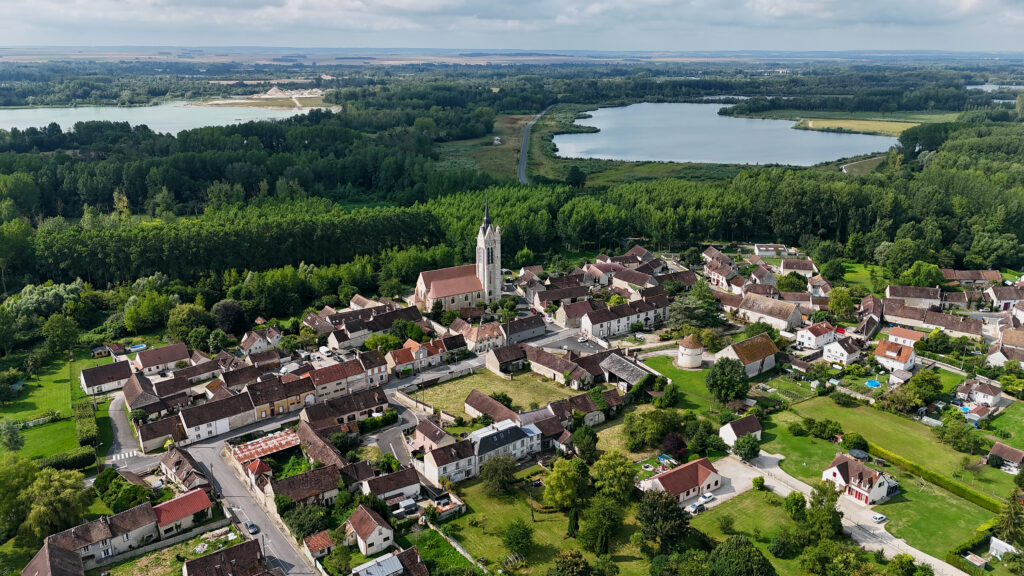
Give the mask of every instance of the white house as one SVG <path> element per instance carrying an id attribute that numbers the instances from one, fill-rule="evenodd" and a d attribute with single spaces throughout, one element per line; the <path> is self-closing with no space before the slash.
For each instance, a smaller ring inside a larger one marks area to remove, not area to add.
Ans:
<path id="1" fill-rule="evenodd" d="M 435 448 L 424 455 L 423 462 L 423 475 L 433 486 L 440 486 L 440 478 L 444 477 L 454 482 L 458 482 L 475 477 L 478 473 L 477 459 L 472 441 L 467 439 L 455 443 Z"/>
<path id="2" fill-rule="evenodd" d="M 860 357 L 860 349 L 851 338 L 847 337 L 830 343 L 825 346 L 823 350 L 823 360 L 829 363 L 847 366 L 857 361 Z"/>
<path id="3" fill-rule="evenodd" d="M 779 351 L 776 345 L 767 334 L 763 333 L 733 344 L 718 353 L 716 360 L 723 358 L 731 358 L 737 360 L 743 365 L 748 378 L 751 378 L 775 368 L 775 354 Z"/>
<path id="4" fill-rule="evenodd" d="M 734 420 L 724 425 L 719 429 L 718 434 L 727 445 L 732 447 L 738 438 L 749 434 L 761 441 L 762 427 L 755 415 L 749 415 L 744 417 Z"/>
<path id="5" fill-rule="evenodd" d="M 178 362 L 183 362 L 185 366 L 190 365 L 190 356 L 187 347 L 184 343 L 178 343 L 163 347 L 140 351 L 134 361 L 135 370 L 142 372 L 146 375 L 151 375 L 175 368 Z"/>
<path id="6" fill-rule="evenodd" d="M 901 345 L 913 347 L 917 341 L 924 339 L 926 334 L 922 332 L 905 328 L 898 326 L 891 328 L 888 335 L 888 340 Z"/>
<path id="7" fill-rule="evenodd" d="M 80 374 L 80 385 L 85 394 L 98 394 L 123 388 L 132 374 L 131 363 L 125 359 L 121 361 L 82 370 Z"/>
<path id="8" fill-rule="evenodd" d="M 792 259 L 782 259 L 780 269 L 782 275 L 784 276 L 792 272 L 795 272 L 809 279 L 817 273 L 817 269 L 812 260 Z"/>
<path id="9" fill-rule="evenodd" d="M 742 298 L 736 314 L 749 323 L 764 322 L 781 331 L 787 331 L 802 324 L 802 317 L 800 307 L 796 304 L 752 293 L 748 293 Z"/>
<path id="10" fill-rule="evenodd" d="M 254 331 L 250 331 L 245 333 L 239 346 L 243 353 L 250 355 L 277 348 L 283 338 L 283 334 L 277 329 L 273 327 L 267 327 Z"/>
<path id="11" fill-rule="evenodd" d="M 1024 463 L 1024 451 L 1011 447 L 1000 442 L 995 442 L 988 455 L 990 457 L 994 455 L 1001 457 L 1004 463 L 1004 467 L 1015 474 L 1019 471 Z"/>
<path id="12" fill-rule="evenodd" d="M 994 308 L 1000 310 L 1009 310 L 1015 306 L 1020 301 L 1024 301 L 1024 289 L 1016 286 L 991 286 L 984 291 L 991 301 Z"/>
<path id="13" fill-rule="evenodd" d="M 957 387 L 956 393 L 957 399 L 976 403 L 991 407 L 997 406 L 1002 400 L 1002 391 L 998 383 L 990 382 L 985 382 L 975 379 L 971 379 L 964 382 Z"/>
<path id="14" fill-rule="evenodd" d="M 377 513 L 363 505 L 359 505 L 351 514 L 344 526 L 345 532 L 346 546 L 357 545 L 359 550 L 362 555 L 369 557 L 389 548 L 394 544 L 393 531 L 388 522 Z"/>
<path id="15" fill-rule="evenodd" d="M 372 494 L 383 500 L 387 500 L 400 495 L 405 499 L 418 497 L 421 490 L 418 474 L 415 468 L 406 468 L 396 472 L 368 479 L 362 482 L 361 491 L 365 494 Z"/>
<path id="16" fill-rule="evenodd" d="M 676 497 L 680 504 L 705 492 L 712 492 L 721 486 L 722 478 L 708 458 L 701 458 L 640 481 L 640 490 L 645 491 L 661 491 L 669 493 Z"/>
<path id="17" fill-rule="evenodd" d="M 503 420 L 472 432 L 468 438 L 472 441 L 477 458 L 477 463 L 480 467 L 489 459 L 498 456 L 511 456 L 519 461 L 540 451 L 542 444 L 542 435 L 540 431 L 535 425 L 531 424 L 520 427 L 512 420 Z"/>
<path id="18" fill-rule="evenodd" d="M 777 244 L 754 244 L 754 251 L 755 255 L 763 257 L 779 257 L 788 253 L 788 251 L 785 245 Z"/>
<path id="19" fill-rule="evenodd" d="M 904 305 L 916 308 L 920 308 L 941 307 L 941 291 L 939 287 L 926 287 L 910 286 L 888 285 L 885 292 L 886 298 L 902 300 Z"/>
<path id="20" fill-rule="evenodd" d="M 901 345 L 887 340 L 881 340 L 873 353 L 879 364 L 891 372 L 897 370 L 912 371 L 916 363 L 916 352 L 913 347 Z"/>
<path id="21" fill-rule="evenodd" d="M 839 490 L 860 503 L 871 505 L 885 501 L 898 491 L 898 483 L 890 476 L 869 467 L 847 454 L 839 453 L 822 474 L 822 480 L 833 484 Z"/>
<path id="22" fill-rule="evenodd" d="M 836 330 L 829 322 L 823 321 L 797 331 L 797 343 L 805 348 L 818 349 L 836 340 Z"/>

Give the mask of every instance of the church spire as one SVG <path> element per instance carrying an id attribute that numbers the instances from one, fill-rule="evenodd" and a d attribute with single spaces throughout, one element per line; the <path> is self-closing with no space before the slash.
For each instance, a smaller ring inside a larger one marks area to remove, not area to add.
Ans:
<path id="1" fill-rule="evenodd" d="M 489 203 L 488 198 L 485 194 L 485 208 L 483 220 L 482 227 L 485 231 L 490 225 L 489 210 Z"/>

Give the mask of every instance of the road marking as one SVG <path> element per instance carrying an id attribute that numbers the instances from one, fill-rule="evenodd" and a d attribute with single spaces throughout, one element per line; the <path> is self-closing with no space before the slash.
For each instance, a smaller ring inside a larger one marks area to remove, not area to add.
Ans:
<path id="1" fill-rule="evenodd" d="M 132 451 L 126 453 L 118 454 L 111 457 L 111 461 L 117 461 L 126 459 L 134 457 L 138 455 L 138 451 Z"/>

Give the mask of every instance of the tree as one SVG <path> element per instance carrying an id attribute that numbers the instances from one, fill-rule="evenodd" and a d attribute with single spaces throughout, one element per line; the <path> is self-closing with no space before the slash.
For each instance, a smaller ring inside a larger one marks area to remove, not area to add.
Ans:
<path id="1" fill-rule="evenodd" d="M 185 342 L 192 330 L 198 328 L 203 328 L 208 329 L 213 322 L 213 316 L 202 307 L 196 304 L 179 304 L 170 311 L 167 323 L 167 332 L 169 337 L 176 341 Z"/>
<path id="2" fill-rule="evenodd" d="M 676 432 L 669 432 L 663 439 L 661 448 L 663 452 L 674 458 L 678 459 L 682 458 L 685 453 L 686 447 L 686 443 L 682 435 Z"/>
<path id="3" fill-rule="evenodd" d="M 885 568 L 885 576 L 921 576 L 916 573 L 916 568 L 913 556 L 905 553 L 900 553 L 891 558 Z"/>
<path id="4" fill-rule="evenodd" d="M 835 281 L 842 280 L 845 275 L 845 267 L 841 259 L 833 259 L 826 262 L 821 266 L 820 271 L 821 275 L 826 279 L 830 281 Z"/>
<path id="5" fill-rule="evenodd" d="M 31 543 L 38 544 L 47 536 L 79 524 L 83 515 L 93 498 L 85 487 L 82 472 L 44 468 L 36 476 L 33 482 L 24 489 L 20 496 L 23 502 L 28 504 L 28 512 L 22 526 L 26 536 Z"/>
<path id="6" fill-rule="evenodd" d="M 385 474 L 395 472 L 402 468 L 401 464 L 394 454 L 388 452 L 382 454 L 380 458 L 376 462 L 376 468 Z"/>
<path id="7" fill-rule="evenodd" d="M 848 432 L 843 435 L 842 442 L 843 447 L 847 450 L 857 450 L 868 451 L 868 443 L 859 433 L 853 432 Z"/>
<path id="8" fill-rule="evenodd" d="M 332 515 L 330 509 L 324 506 L 312 504 L 293 508 L 283 515 L 282 519 L 295 536 L 301 539 L 324 530 L 330 526 Z"/>
<path id="9" fill-rule="evenodd" d="M 375 350 L 379 349 L 383 353 L 389 352 L 397 349 L 401 347 L 403 340 L 396 336 L 388 333 L 376 333 L 367 337 L 364 342 L 364 347 L 368 350 Z"/>
<path id="10" fill-rule="evenodd" d="M 210 332 L 207 350 L 212 353 L 216 354 L 228 347 L 230 341 L 227 334 L 222 329 L 218 328 Z"/>
<path id="11" fill-rule="evenodd" d="M 31 503 L 19 497 L 24 488 L 32 484 L 38 472 L 37 468 L 31 459 L 9 452 L 0 456 L 0 539 L 5 541 L 9 538 L 14 536 L 27 515 Z"/>
<path id="12" fill-rule="evenodd" d="M 640 532 L 646 541 L 657 542 L 660 555 L 685 547 L 684 540 L 689 528 L 689 514 L 679 506 L 678 500 L 672 494 L 661 491 L 648 491 L 643 493 L 637 508 L 636 517 Z"/>
<path id="13" fill-rule="evenodd" d="M 669 319 L 667 324 L 668 328 L 674 331 L 682 331 L 687 325 L 699 328 L 712 327 L 721 324 L 718 309 L 718 303 L 712 295 L 710 301 L 702 296 L 703 291 L 696 287 L 703 284 L 707 292 L 711 292 L 703 282 L 698 282 L 694 289 L 684 295 L 677 296 L 669 307 Z"/>
<path id="14" fill-rule="evenodd" d="M 807 292 L 807 278 L 799 273 L 797 272 L 791 272 L 777 279 L 777 287 L 779 291 L 800 292 Z"/>
<path id="15" fill-rule="evenodd" d="M 3 248 L 0 252 L 0 293 L 5 294 L 9 291 L 6 282 L 8 273 L 27 268 L 33 255 L 33 246 L 32 242 L 34 231 L 32 226 L 27 218 L 15 218 L 3 223 L 3 217 L 0 213 L 0 244 Z"/>
<path id="16" fill-rule="evenodd" d="M 488 395 L 493 399 L 507 408 L 511 408 L 513 402 L 511 397 L 507 393 L 503 392 L 496 392 Z"/>
<path id="17" fill-rule="evenodd" d="M 64 351 L 72 349 L 78 342 L 79 335 L 78 324 L 74 319 L 61 314 L 53 314 L 46 321 L 42 328 L 42 334 L 46 340 L 47 346 L 51 352 Z"/>
<path id="18" fill-rule="evenodd" d="M 1019 542 L 1024 535 L 1024 507 L 1020 500 L 1021 493 L 1020 489 L 1015 488 L 1011 493 L 1003 510 L 996 520 L 996 524 L 993 527 L 993 532 L 1001 539 L 1008 542 Z"/>
<path id="19" fill-rule="evenodd" d="M 565 180 L 565 184 L 574 188 L 581 188 L 585 185 L 587 177 L 585 173 L 576 165 L 572 165 L 569 169 Z"/>
<path id="20" fill-rule="evenodd" d="M 154 290 L 147 290 L 143 294 L 131 298 L 125 308 L 124 317 L 125 328 L 132 333 L 136 333 L 154 328 L 164 327 L 173 304 L 168 297 L 160 294 Z"/>
<path id="21" fill-rule="evenodd" d="M 849 289 L 840 287 L 836 287 L 829 294 L 829 311 L 838 318 L 843 320 L 851 318 L 856 308 L 856 304 L 850 293 Z"/>
<path id="22" fill-rule="evenodd" d="M 731 536 L 716 547 L 709 556 L 709 564 L 711 576 L 776 576 L 776 571 L 772 565 L 746 536 Z"/>
<path id="23" fill-rule="evenodd" d="M 525 246 L 515 254 L 515 258 L 516 266 L 523 267 L 532 265 L 535 259 L 535 255 L 532 250 Z"/>
<path id="24" fill-rule="evenodd" d="M 20 450 L 24 444 L 24 439 L 20 432 L 20 424 L 5 418 L 0 423 L 0 445 L 12 452 Z"/>
<path id="25" fill-rule="evenodd" d="M 783 508 L 789 517 L 798 523 L 803 521 L 806 516 L 806 501 L 803 493 L 794 490 L 783 499 Z"/>
<path id="26" fill-rule="evenodd" d="M 517 467 L 515 459 L 510 456 L 497 456 L 489 460 L 482 465 L 480 469 L 480 476 L 484 484 L 491 494 L 503 494 L 511 491 L 515 481 L 515 474 Z"/>
<path id="27" fill-rule="evenodd" d="M 599 495 L 611 498 L 622 504 L 626 504 L 632 499 L 634 492 L 634 481 L 636 477 L 636 471 L 630 459 L 620 452 L 606 452 L 592 465 L 591 474 L 595 488 Z"/>
<path id="28" fill-rule="evenodd" d="M 758 456 L 760 451 L 760 442 L 753 434 L 746 434 L 736 439 L 732 451 L 744 461 L 749 461 Z"/>
<path id="29" fill-rule="evenodd" d="M 5 307 L 0 305 L 0 351 L 5 357 L 9 355 L 17 340 L 16 317 Z"/>
<path id="30" fill-rule="evenodd" d="M 616 501 L 608 497 L 600 496 L 594 498 L 582 517 L 580 533 L 578 538 L 583 548 L 596 554 L 605 554 L 609 552 L 611 538 L 622 523 L 624 512 L 622 506 Z"/>
<path id="31" fill-rule="evenodd" d="M 946 279 L 939 266 L 918 260 L 916 261 L 898 277 L 898 283 L 901 285 L 925 287 L 932 287 L 945 285 Z"/>
<path id="32" fill-rule="evenodd" d="M 1017 487 L 1024 490 L 1024 469 L 1020 470 L 1014 477 L 1014 482 Z"/>
<path id="33" fill-rule="evenodd" d="M 749 385 L 743 365 L 739 361 L 729 358 L 721 358 L 713 364 L 705 379 L 705 384 L 708 390 L 714 395 L 716 399 L 723 403 L 744 397 L 749 389 Z"/>
<path id="34" fill-rule="evenodd" d="M 517 555 L 524 558 L 534 543 L 533 539 L 534 531 L 532 526 L 522 519 L 516 518 L 506 526 L 502 534 L 502 544 L 510 554 Z"/>
<path id="35" fill-rule="evenodd" d="M 577 428 L 572 434 L 572 442 L 577 455 L 589 464 L 594 462 L 598 456 L 597 446 L 598 438 L 593 429 L 589 426 L 584 425 Z"/>
<path id="36" fill-rule="evenodd" d="M 336 545 L 332 551 L 323 561 L 324 568 L 333 576 L 344 576 L 350 573 L 350 554 L 348 546 Z M 334 542 L 340 542 L 344 540 L 344 535 L 342 534 L 340 539 L 335 539 Z"/>
<path id="37" fill-rule="evenodd" d="M 592 576 L 592 569 L 590 565 L 579 550 L 571 549 L 560 552 L 555 558 L 554 563 L 554 567 L 550 569 L 547 576 Z"/>
<path id="38" fill-rule="evenodd" d="M 812 538 L 818 540 L 833 539 L 842 534 L 842 521 L 843 513 L 837 509 L 838 493 L 830 482 L 819 481 L 813 485 L 808 507 L 806 513 L 806 525 Z"/>
<path id="39" fill-rule="evenodd" d="M 744 331 L 744 335 L 747 339 L 763 333 L 768 334 L 773 341 L 777 340 L 779 336 L 779 331 L 765 321 L 759 321 L 752 324 L 748 325 Z"/>
<path id="40" fill-rule="evenodd" d="M 226 334 L 234 334 L 239 337 L 247 330 L 248 325 L 243 307 L 237 301 L 230 299 L 224 299 L 214 304 L 211 311 L 216 328 L 221 330 Z"/>
<path id="41" fill-rule="evenodd" d="M 560 459 L 555 462 L 550 473 L 547 477 L 545 483 L 544 500 L 546 504 L 562 510 L 567 510 L 579 506 L 588 494 L 590 478 L 589 471 L 585 463 L 581 460 Z"/>

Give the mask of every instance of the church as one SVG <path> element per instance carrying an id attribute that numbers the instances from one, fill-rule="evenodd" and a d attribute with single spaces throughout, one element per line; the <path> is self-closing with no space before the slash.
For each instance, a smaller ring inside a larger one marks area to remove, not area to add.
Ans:
<path id="1" fill-rule="evenodd" d="M 477 235 L 476 263 L 435 270 L 421 272 L 417 280 L 413 303 L 424 311 L 430 311 L 436 302 L 441 302 L 443 310 L 458 310 L 465 307 L 475 306 L 478 302 L 489 303 L 500 299 L 503 280 L 501 264 L 501 228 L 491 224 L 488 204 L 486 199 L 483 220 Z"/>

